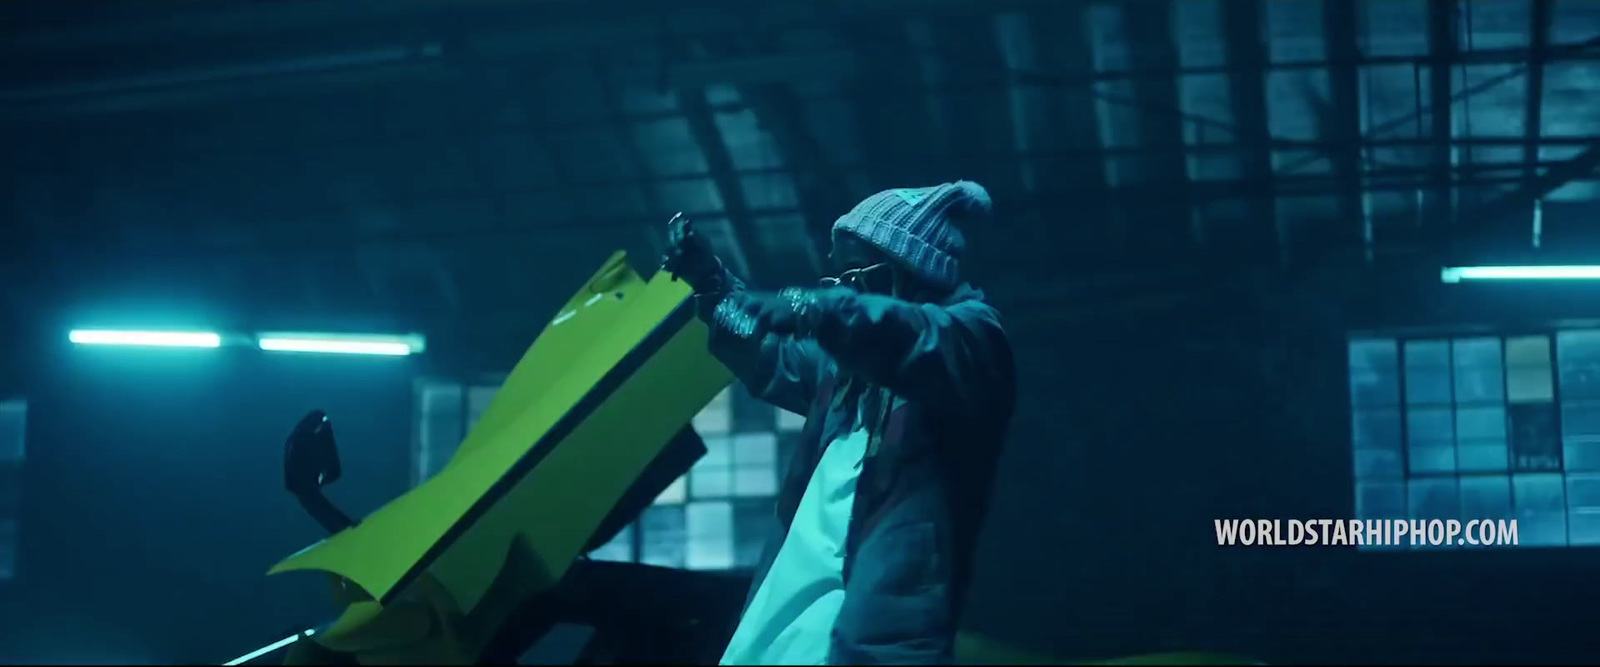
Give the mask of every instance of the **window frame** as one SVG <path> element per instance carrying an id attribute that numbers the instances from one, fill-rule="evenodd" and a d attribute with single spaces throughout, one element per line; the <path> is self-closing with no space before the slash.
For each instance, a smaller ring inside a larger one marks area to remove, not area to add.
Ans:
<path id="1" fill-rule="evenodd" d="M 27 428 L 30 405 L 26 396 L 11 396 L 0 399 L 0 409 L 8 410 L 14 406 L 20 406 L 20 421 L 15 432 L 16 456 L 0 458 L 0 465 L 9 468 L 0 480 L 8 478 L 15 484 L 11 489 L 0 485 L 0 493 L 12 497 L 5 499 L 5 506 L 9 506 L 9 511 L 0 513 L 0 523 L 10 524 L 9 544 L 3 546 L 9 551 L 7 562 L 0 562 L 0 588 L 14 585 L 21 577 L 21 548 L 23 524 L 23 505 L 25 501 L 25 472 L 28 460 L 27 441 Z M 0 437 L 10 437 L 11 433 L 2 433 Z"/>
<path id="2" fill-rule="evenodd" d="M 1562 333 L 1591 332 L 1600 336 L 1600 320 L 1565 320 L 1541 326 L 1437 328 L 1418 328 L 1399 330 L 1353 331 L 1345 337 L 1348 421 L 1352 491 L 1358 510 L 1365 483 L 1397 483 L 1403 486 L 1407 518 L 1411 516 L 1412 481 L 1422 479 L 1454 479 L 1457 496 L 1457 514 L 1466 511 L 1461 505 L 1461 481 L 1467 478 L 1505 478 L 1507 486 L 1507 518 L 1522 518 L 1518 505 L 1518 477 L 1525 475 L 1554 475 L 1560 478 L 1563 537 L 1560 543 L 1524 543 L 1506 548 L 1579 548 L 1600 546 L 1600 537 L 1573 539 L 1573 516 L 1600 511 L 1600 505 L 1574 504 L 1573 483 L 1600 482 L 1600 469 L 1574 469 L 1569 444 L 1567 403 L 1600 403 L 1600 398 L 1567 399 L 1563 388 Z M 1500 405 L 1504 410 L 1506 461 L 1504 470 L 1462 470 L 1460 457 L 1459 408 L 1490 404 L 1482 401 L 1460 401 L 1456 349 L 1460 342 L 1473 339 L 1495 339 L 1500 351 Z M 1414 471 L 1412 467 L 1411 407 L 1445 405 L 1426 401 L 1413 403 L 1409 398 L 1407 344 L 1424 341 L 1446 342 L 1452 442 L 1455 448 L 1455 464 L 1450 472 Z M 1396 410 L 1398 419 L 1399 476 L 1365 474 L 1358 466 L 1357 414 Z M 1354 349 L 1367 340 L 1394 344 L 1394 403 L 1385 405 L 1356 402 Z M 1511 340 L 1534 336 L 1545 340 L 1548 352 L 1549 396 L 1547 400 L 1513 402 Z M 1529 467 L 1519 462 L 1517 424 L 1512 410 L 1515 405 L 1549 405 L 1552 443 L 1557 459 L 1554 468 Z M 1431 551 L 1435 548 L 1401 546 L 1397 548 L 1363 547 L 1362 551 Z M 1375 515 L 1358 518 L 1380 518 Z"/>
<path id="3" fill-rule="evenodd" d="M 617 553 L 603 555 L 602 559 L 647 564 L 645 545 L 652 530 L 649 515 L 664 508 L 680 513 L 682 520 L 674 521 L 681 536 L 683 558 L 671 566 L 712 571 L 750 567 L 740 559 L 743 532 L 739 518 L 755 512 L 774 512 L 784 462 L 787 456 L 786 435 L 796 433 L 801 420 L 783 417 L 781 409 L 759 401 L 738 383 L 729 386 L 691 420 L 704 440 L 725 439 L 729 461 L 716 467 L 716 474 L 727 475 L 727 488 L 718 493 L 696 495 L 692 479 L 701 464 L 684 473 L 634 521 L 625 526 L 614 541 L 598 549 L 615 549 Z M 474 414 L 474 393 L 482 397 L 484 388 L 499 388 L 507 376 L 502 373 L 462 377 L 430 376 L 416 378 L 413 391 L 411 464 L 413 488 L 442 469 L 481 414 Z M 689 568 L 690 535 L 689 506 L 698 503 L 719 503 L 728 505 L 732 561 L 728 568 Z M 767 463 L 741 464 L 737 450 L 740 438 L 754 435 L 772 437 L 771 492 L 760 494 L 739 493 L 736 482 L 737 473 Z M 445 437 L 440 433 L 432 433 L 427 395 L 434 390 L 452 394 L 443 409 L 454 414 L 447 418 L 460 425 L 447 457 L 433 439 Z M 765 428 L 741 428 L 741 416 L 754 409 L 773 411 L 771 419 L 758 420 Z M 707 423 L 706 410 L 717 410 L 714 419 L 727 421 L 712 428 Z M 674 500 L 662 500 L 676 489 L 681 489 L 681 497 Z M 617 548 L 618 542 L 628 545 L 625 550 Z M 757 537 L 765 541 L 765 530 Z"/>
<path id="4" fill-rule="evenodd" d="M 693 536 L 688 516 L 690 506 L 698 504 L 726 504 L 729 510 L 730 567 L 726 568 L 703 568 L 711 571 L 751 567 L 755 563 L 741 563 L 740 558 L 743 531 L 739 516 L 753 511 L 774 512 L 786 453 L 783 435 L 796 431 L 783 428 L 794 421 L 781 418 L 781 409 L 759 400 L 736 382 L 720 393 L 705 409 L 726 413 L 726 424 L 712 428 L 706 423 L 705 410 L 697 414 L 693 421 L 703 440 L 721 439 L 726 442 L 728 461 L 713 467 L 717 473 L 727 475 L 727 487 L 719 493 L 697 494 L 693 479 L 697 472 L 704 474 L 703 462 L 699 462 L 672 484 L 682 486 L 682 497 L 668 501 L 656 500 L 646 512 L 662 507 L 671 507 L 683 513 L 684 569 L 697 569 L 688 563 Z M 739 464 L 738 439 L 748 436 L 771 436 L 773 449 L 770 464 L 773 484 L 771 493 L 762 494 L 739 494 L 735 480 L 737 471 L 753 469 Z M 645 563 L 645 543 L 650 532 L 642 515 L 632 533 L 632 562 Z M 741 410 L 771 411 L 772 418 L 757 428 L 741 429 L 740 418 Z M 764 531 L 756 538 L 765 541 Z"/>

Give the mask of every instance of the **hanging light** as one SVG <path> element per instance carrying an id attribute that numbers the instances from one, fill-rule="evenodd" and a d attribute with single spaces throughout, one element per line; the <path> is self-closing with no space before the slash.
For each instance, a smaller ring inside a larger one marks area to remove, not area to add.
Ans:
<path id="1" fill-rule="evenodd" d="M 403 356 L 420 353 L 425 349 L 425 339 L 419 335 L 375 335 L 269 332 L 256 335 L 259 349 L 268 351 L 364 355 Z"/>
<path id="2" fill-rule="evenodd" d="M 71 330 L 68 339 L 75 344 L 86 345 L 108 345 L 123 346 L 216 348 L 221 346 L 222 340 L 219 334 L 211 332 L 145 331 L 114 330 Z"/>
<path id="3" fill-rule="evenodd" d="M 1445 283 L 1456 283 L 1467 280 L 1585 280 L 1600 279 L 1600 265 L 1573 265 L 1569 266 L 1488 266 L 1466 267 L 1447 267 L 1441 270 L 1441 280 Z"/>

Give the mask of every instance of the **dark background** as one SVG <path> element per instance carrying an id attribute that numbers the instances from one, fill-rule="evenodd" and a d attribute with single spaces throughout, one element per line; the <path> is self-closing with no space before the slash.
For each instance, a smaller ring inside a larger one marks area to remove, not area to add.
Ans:
<path id="1" fill-rule="evenodd" d="M 965 626 L 995 640 L 1073 658 L 1181 649 L 1231 650 L 1272 662 L 1591 662 L 1600 559 L 1585 547 L 1385 554 L 1314 548 L 1218 549 L 1212 518 L 1353 516 L 1346 341 L 1353 332 L 1549 330 L 1559 320 L 1595 318 L 1597 289 L 1579 284 L 1438 284 L 1442 264 L 1580 262 L 1593 252 L 1600 113 L 1594 108 L 1599 5 L 1579 0 L 1255 0 L 742 2 L 350 2 L 313 2 L 0 3 L 0 183 L 0 395 L 28 399 L 28 456 L 22 467 L 18 577 L 0 584 L 0 661 L 220 661 L 322 619 L 330 610 L 314 578 L 263 578 L 264 569 L 318 535 L 277 484 L 281 437 L 312 406 L 337 414 L 347 473 L 332 495 L 355 511 L 373 508 L 410 484 L 413 379 L 504 371 L 557 307 L 611 250 L 627 249 L 648 269 L 672 211 L 695 214 L 736 269 L 767 288 L 815 279 L 832 219 L 873 190 L 969 178 L 986 184 L 997 201 L 993 227 L 973 230 L 965 271 L 1003 309 L 1019 360 L 1021 396 Z M 222 329 L 422 331 L 429 353 L 409 359 L 272 357 L 246 349 L 148 351 L 70 348 L 70 327 L 199 324 Z"/>

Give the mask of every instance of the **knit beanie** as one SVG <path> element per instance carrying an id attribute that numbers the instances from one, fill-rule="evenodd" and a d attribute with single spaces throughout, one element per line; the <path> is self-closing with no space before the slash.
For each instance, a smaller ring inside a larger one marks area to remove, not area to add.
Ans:
<path id="1" fill-rule="evenodd" d="M 988 192 L 976 182 L 958 181 L 930 187 L 886 190 L 869 196 L 835 222 L 831 232 L 836 240 L 841 233 L 853 235 L 881 250 L 921 280 L 938 287 L 952 287 L 959 283 L 959 261 L 966 243 L 956 224 L 980 224 L 987 222 L 992 205 Z"/>

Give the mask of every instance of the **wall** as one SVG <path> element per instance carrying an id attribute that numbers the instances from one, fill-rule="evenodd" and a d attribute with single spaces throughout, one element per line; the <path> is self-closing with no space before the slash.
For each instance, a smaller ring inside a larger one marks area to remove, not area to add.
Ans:
<path id="1" fill-rule="evenodd" d="M 1448 289 L 1393 275 L 1326 276 L 1299 284 L 1226 286 L 1179 309 L 1071 322 L 1013 319 L 1022 394 L 965 624 L 973 632 L 1070 657 L 1112 656 L 1181 648 L 1239 651 L 1271 662 L 1572 662 L 1592 659 L 1582 633 L 1585 605 L 1599 594 L 1594 552 L 1584 549 L 1372 554 L 1339 549 L 1218 549 L 1210 521 L 1218 517 L 1339 517 L 1353 514 L 1345 330 L 1405 326 L 1527 323 L 1583 315 L 1593 288 L 1534 286 L 1458 286 Z M 275 638 L 331 611 L 315 578 L 268 581 L 260 574 L 271 562 L 319 536 L 277 482 L 281 437 L 306 408 L 324 406 L 335 418 L 348 472 L 331 494 L 359 514 L 404 490 L 410 481 L 410 424 L 410 375 L 402 360 L 69 350 L 44 360 L 51 371 L 33 396 L 23 569 L 27 615 L 0 616 L 0 660 L 159 662 L 218 660 Z"/>
<path id="2" fill-rule="evenodd" d="M 37 386 L 30 393 L 29 447 L 17 607 L 0 627 L 0 661 L 165 663 L 223 661 L 323 619 L 332 609 L 320 579 L 290 576 L 269 582 L 263 573 L 276 560 L 320 538 L 319 530 L 282 489 L 282 440 L 308 409 L 323 408 L 333 417 L 346 473 L 328 494 L 359 517 L 408 487 L 411 359 L 267 355 L 251 350 L 173 350 L 77 348 L 40 360 Z"/>
<path id="3" fill-rule="evenodd" d="M 1211 520 L 1220 517 L 1341 517 L 1354 515 L 1344 330 L 1409 325 L 1527 324 L 1583 314 L 1595 288 L 1584 286 L 1440 286 L 1391 274 L 1368 273 L 1297 285 L 1234 290 L 1236 297 L 1145 320 L 1089 322 L 1066 328 L 1017 328 L 1025 401 L 1008 449 L 966 625 L 975 632 L 1071 658 L 1122 655 L 1179 648 L 1239 651 L 1270 662 L 1574 662 L 1594 660 L 1584 628 L 1592 618 L 1585 610 L 1600 593 L 1600 556 L 1584 547 L 1443 553 L 1375 553 L 1333 548 L 1217 548 Z"/>

